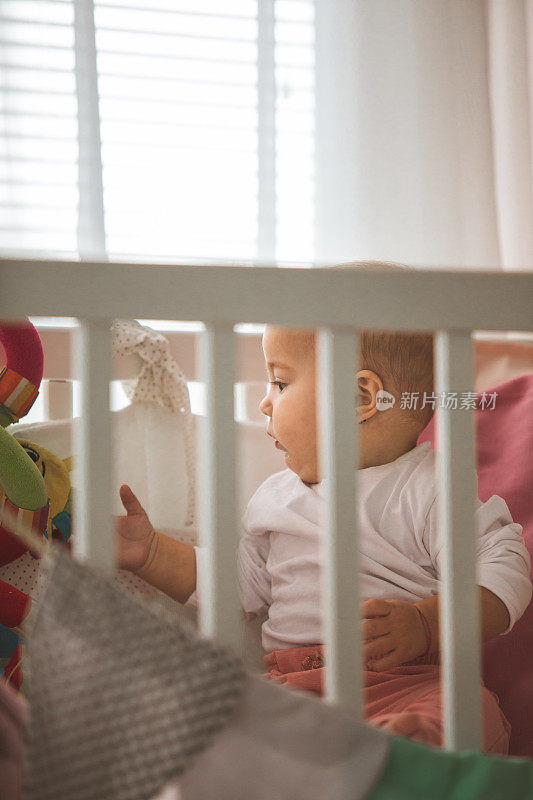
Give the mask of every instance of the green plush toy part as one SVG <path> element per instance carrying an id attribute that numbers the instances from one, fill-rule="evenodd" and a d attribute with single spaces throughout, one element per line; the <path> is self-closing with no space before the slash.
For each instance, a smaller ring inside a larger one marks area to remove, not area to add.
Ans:
<path id="1" fill-rule="evenodd" d="M 71 492 L 70 471 L 72 467 L 72 457 L 62 460 L 57 455 L 40 444 L 21 438 L 16 439 L 44 479 L 45 488 L 50 505 L 47 529 L 47 539 L 58 538 L 64 541 L 70 537 L 70 516 Z"/>
<path id="2" fill-rule="evenodd" d="M 46 505 L 48 501 L 48 496 L 43 476 L 36 464 L 28 455 L 21 444 L 3 428 L 0 428 L 0 481 L 3 491 L 12 503 L 22 508 L 35 511 Z"/>

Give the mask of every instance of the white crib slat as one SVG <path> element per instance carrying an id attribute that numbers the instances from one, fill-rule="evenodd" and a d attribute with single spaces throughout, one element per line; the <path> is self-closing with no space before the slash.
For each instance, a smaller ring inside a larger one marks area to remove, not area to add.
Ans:
<path id="1" fill-rule="evenodd" d="M 439 525 L 445 539 L 444 554 L 444 584 L 442 594 L 440 631 L 443 655 L 445 728 L 445 745 L 447 749 L 460 750 L 481 749 L 480 686 L 480 643 L 478 591 L 476 581 L 475 546 L 476 539 L 474 494 L 477 490 L 475 451 L 474 413 L 459 404 L 457 410 L 437 408 L 437 432 L 439 448 Z M 458 392 L 459 402 L 462 392 L 472 391 L 474 382 L 471 331 L 450 333 L 439 332 L 436 343 L 437 367 L 437 391 L 440 405 L 441 393 Z"/>
<path id="2" fill-rule="evenodd" d="M 73 539 L 74 551 L 78 558 L 111 571 L 115 563 L 115 540 L 112 513 L 111 478 L 111 435 L 109 389 L 111 360 L 110 351 L 110 320 L 106 319 L 80 320 L 80 327 L 75 336 L 73 362 L 76 366 L 81 384 L 81 419 L 75 429 L 76 433 L 74 450 L 76 462 L 79 469 L 80 484 L 75 496 L 75 535 Z"/>
<path id="3" fill-rule="evenodd" d="M 241 639 L 240 608 L 236 567 L 236 554 L 238 542 L 238 530 L 235 495 L 234 354 L 233 326 L 206 326 L 206 331 L 201 340 L 202 371 L 206 385 L 206 421 L 202 445 L 200 492 L 201 508 L 201 543 L 206 551 L 205 565 L 207 573 L 202 576 L 202 593 L 200 599 L 200 627 L 203 634 L 239 651 Z"/>
<path id="4" fill-rule="evenodd" d="M 326 652 L 326 696 L 329 701 L 341 704 L 359 719 L 362 715 L 359 568 L 357 518 L 356 513 L 356 485 L 357 443 L 355 370 L 358 339 L 353 330 L 331 328 L 321 331 L 319 342 L 319 364 L 320 410 L 319 415 L 324 485 L 326 492 L 326 517 L 324 549 L 325 562 L 324 583 L 324 616 Z"/>

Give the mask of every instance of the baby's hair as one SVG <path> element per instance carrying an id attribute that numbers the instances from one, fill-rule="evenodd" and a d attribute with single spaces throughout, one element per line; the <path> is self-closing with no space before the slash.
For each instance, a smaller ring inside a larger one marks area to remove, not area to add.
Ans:
<path id="1" fill-rule="evenodd" d="M 360 332 L 360 369 L 368 369 L 374 371 L 383 381 L 384 389 L 395 395 L 397 403 L 403 393 L 419 393 L 418 397 L 417 408 L 406 409 L 406 414 L 419 425 L 421 430 L 427 425 L 433 413 L 430 404 L 421 409 L 424 393 L 431 394 L 434 386 L 433 363 L 433 333 L 404 331 L 400 332 L 379 330 L 365 330 Z M 389 271 L 398 269 L 415 271 L 414 267 L 396 263 L 376 261 L 361 261 L 335 265 L 334 269 L 346 269 L 376 271 Z"/>

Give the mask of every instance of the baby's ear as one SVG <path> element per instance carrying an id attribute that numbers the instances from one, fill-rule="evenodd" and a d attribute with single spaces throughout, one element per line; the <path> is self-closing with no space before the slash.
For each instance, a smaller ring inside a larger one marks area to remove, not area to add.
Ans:
<path id="1" fill-rule="evenodd" d="M 373 370 L 364 369 L 357 372 L 356 379 L 358 387 L 362 390 L 375 395 L 378 391 L 383 389 L 383 383 L 380 377 Z"/>
<path id="2" fill-rule="evenodd" d="M 379 409 L 377 405 L 378 393 L 383 391 L 383 384 L 380 377 L 374 371 L 365 369 L 358 371 L 356 376 L 357 390 L 357 409 L 360 422 L 367 420 L 376 414 Z"/>

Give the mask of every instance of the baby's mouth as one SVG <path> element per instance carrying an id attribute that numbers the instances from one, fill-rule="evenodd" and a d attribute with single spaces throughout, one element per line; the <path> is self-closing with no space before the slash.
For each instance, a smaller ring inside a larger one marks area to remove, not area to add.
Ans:
<path id="1" fill-rule="evenodd" d="M 286 450 L 276 438 L 268 429 L 267 431 L 267 435 L 274 439 L 275 447 L 280 450 L 284 452 L 288 452 Z"/>

